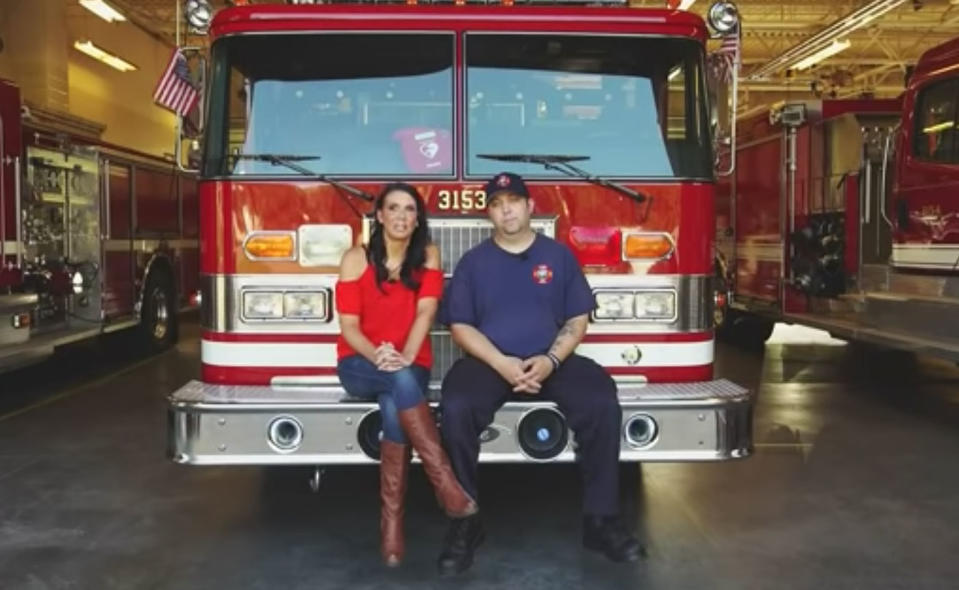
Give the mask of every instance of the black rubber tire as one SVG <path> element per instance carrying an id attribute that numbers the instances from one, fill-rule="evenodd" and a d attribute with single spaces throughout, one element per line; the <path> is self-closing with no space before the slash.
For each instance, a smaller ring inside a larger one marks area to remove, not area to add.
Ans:
<path id="1" fill-rule="evenodd" d="M 141 343 L 148 352 L 159 352 L 167 349 L 174 345 L 178 338 L 178 328 L 177 303 L 172 281 L 165 272 L 156 272 L 149 277 L 144 294 L 140 325 L 138 329 Z"/>
<path id="2" fill-rule="evenodd" d="M 743 316 L 741 313 L 727 307 L 724 314 L 723 321 L 719 324 L 715 326 L 715 334 L 717 339 L 729 343 L 736 343 L 738 332 L 737 325 L 741 323 Z"/>
<path id="3" fill-rule="evenodd" d="M 724 323 L 717 331 L 717 337 L 723 340 L 749 350 L 762 350 L 774 330 L 775 322 L 765 318 L 728 309 Z"/>

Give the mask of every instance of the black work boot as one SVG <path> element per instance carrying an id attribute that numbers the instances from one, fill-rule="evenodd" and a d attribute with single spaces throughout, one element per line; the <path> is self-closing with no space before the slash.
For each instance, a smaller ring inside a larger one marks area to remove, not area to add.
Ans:
<path id="1" fill-rule="evenodd" d="M 588 549 L 602 553 L 610 560 L 616 562 L 629 562 L 636 561 L 642 555 L 643 550 L 639 543 L 627 530 L 618 516 L 593 516 L 587 515 L 584 520 L 583 545 Z"/>
<path id="2" fill-rule="evenodd" d="M 472 565 L 474 551 L 485 540 L 485 532 L 478 514 L 475 514 L 464 518 L 451 519 L 449 528 L 443 542 L 443 547 L 438 560 L 438 568 L 441 575 L 454 575 L 464 572 Z"/>

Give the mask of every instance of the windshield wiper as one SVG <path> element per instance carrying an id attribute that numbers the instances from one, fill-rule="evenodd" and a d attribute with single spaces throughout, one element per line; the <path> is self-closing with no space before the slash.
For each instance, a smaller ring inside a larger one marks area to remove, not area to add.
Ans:
<path id="1" fill-rule="evenodd" d="M 503 154 L 477 154 L 478 158 L 509 162 L 535 163 L 541 165 L 547 169 L 554 170 L 571 177 L 579 178 L 593 184 L 606 187 L 630 198 L 639 203 L 645 202 L 648 198 L 647 196 L 620 184 L 591 174 L 569 162 L 588 160 L 590 156 L 571 155 Z"/>
<path id="2" fill-rule="evenodd" d="M 316 179 L 329 184 L 367 202 L 373 202 L 376 197 L 361 189 L 316 172 L 296 163 L 300 161 L 319 160 L 322 156 L 291 155 L 264 153 L 247 154 L 239 153 L 230 156 L 236 160 L 242 160 L 265 161 L 277 166 L 282 166 L 308 177 Z"/>

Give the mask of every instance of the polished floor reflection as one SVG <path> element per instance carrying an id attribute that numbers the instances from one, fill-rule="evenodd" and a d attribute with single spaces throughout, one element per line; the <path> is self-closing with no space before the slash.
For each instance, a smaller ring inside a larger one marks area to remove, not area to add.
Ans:
<path id="1" fill-rule="evenodd" d="M 953 588 L 959 578 L 959 469 L 959 369 L 950 364 L 777 331 L 763 354 L 719 347 L 717 373 L 758 390 L 754 457 L 723 464 L 651 464 L 623 470 L 623 508 L 647 547 L 647 558 L 636 564 L 614 565 L 580 549 L 579 480 L 574 466 L 485 466 L 481 473 L 481 498 L 489 535 L 471 572 L 454 580 L 437 579 L 433 563 L 445 525 L 419 469 L 414 470 L 408 506 L 408 559 L 403 568 L 389 572 L 378 564 L 377 474 L 371 467 L 330 469 L 318 495 L 306 487 L 308 472 L 300 469 L 191 468 L 172 465 L 164 459 L 164 395 L 197 373 L 197 327 L 188 326 L 179 349 L 152 359 L 117 354 L 117 344 L 79 347 L 44 365 L 0 378 L 0 589 L 383 588 L 675 588 L 679 589 L 882 588 Z"/>

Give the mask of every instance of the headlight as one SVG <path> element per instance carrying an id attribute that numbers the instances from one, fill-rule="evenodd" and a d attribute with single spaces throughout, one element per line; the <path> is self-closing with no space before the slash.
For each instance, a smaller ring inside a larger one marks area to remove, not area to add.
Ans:
<path id="1" fill-rule="evenodd" d="M 283 312 L 284 298 L 282 293 L 270 292 L 243 292 L 243 306 L 244 318 L 255 319 L 279 319 L 283 317 Z"/>
<path id="2" fill-rule="evenodd" d="M 318 292 L 287 292 L 284 296 L 284 311 L 285 317 L 293 319 L 327 319 L 327 297 L 326 293 Z"/>
<path id="3" fill-rule="evenodd" d="M 596 292 L 595 296 L 596 302 L 596 308 L 593 315 L 597 319 L 621 319 L 632 318 L 634 314 L 634 294 L 631 292 Z"/>
<path id="4" fill-rule="evenodd" d="M 635 316 L 640 319 L 661 320 L 673 319 L 675 317 L 676 299 L 675 293 L 671 291 L 655 291 L 651 292 L 637 292 L 635 296 Z"/>
<path id="5" fill-rule="evenodd" d="M 187 0 L 184 7 L 185 17 L 192 31 L 201 34 L 206 34 L 213 16 L 213 10 L 209 0 Z"/>
<path id="6" fill-rule="evenodd" d="M 734 3 L 727 1 L 719 1 L 710 6 L 707 13 L 707 20 L 710 26 L 720 34 L 725 35 L 735 30 L 739 23 L 739 16 L 737 7 Z"/>
<path id="7" fill-rule="evenodd" d="M 349 225 L 329 224 L 317 224 L 315 225 L 303 225 L 298 229 L 299 257 L 301 266 L 338 266 L 344 252 L 352 246 L 352 230 Z"/>

